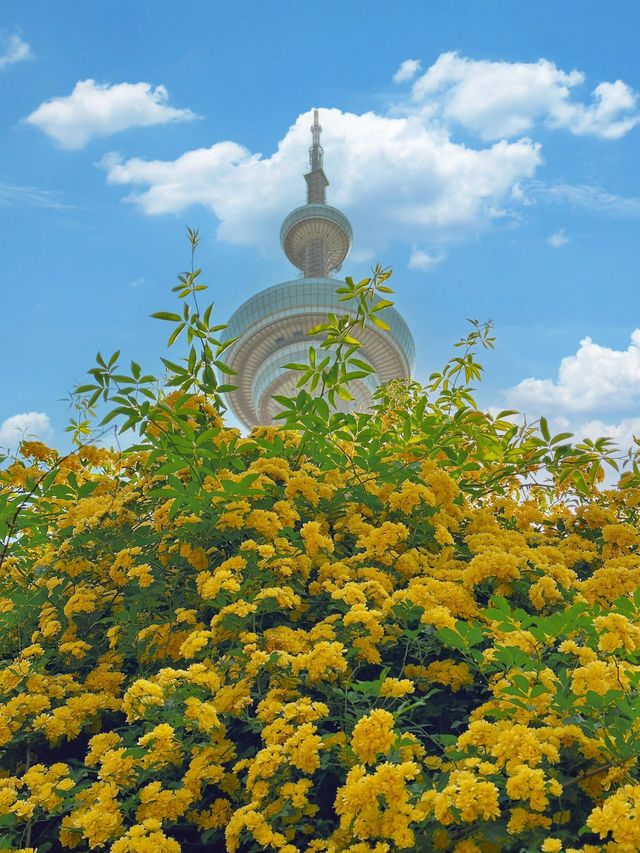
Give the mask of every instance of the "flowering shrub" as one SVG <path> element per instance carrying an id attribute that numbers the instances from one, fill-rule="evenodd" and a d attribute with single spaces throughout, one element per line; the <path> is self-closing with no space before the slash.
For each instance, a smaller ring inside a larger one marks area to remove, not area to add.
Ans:
<path id="1" fill-rule="evenodd" d="M 634 466 L 614 489 L 595 488 L 609 454 L 607 443 L 576 445 L 550 435 L 544 420 L 535 429 L 478 411 L 468 383 L 480 376 L 474 348 L 490 342 L 486 329 L 476 325 L 462 352 L 425 388 L 399 383 L 380 392 L 374 413 L 344 416 L 302 390 L 295 400 L 283 401 L 283 426 L 255 428 L 247 438 L 224 424 L 214 374 L 224 347 L 198 309 L 182 315 L 160 314 L 185 329 L 192 347 L 182 366 L 168 361 L 166 384 L 157 390 L 134 362 L 130 377 L 102 358 L 77 396 L 87 413 L 102 396 L 139 435 L 138 443 L 123 453 L 83 443 L 86 421 L 73 423 L 78 447 L 67 456 L 28 440 L 1 473 L 0 664 L 0 849 L 148 851 L 376 851 L 640 851 L 640 806 L 638 701 L 640 632 L 640 483 Z M 344 288 L 355 306 L 341 327 L 324 327 L 329 362 L 317 372 L 314 353 L 302 376 L 303 385 L 318 375 L 328 391 L 347 396 L 354 325 L 365 321 L 387 275 L 377 271 L 373 280 Z M 197 270 L 182 277 L 178 295 L 195 297 Z"/>

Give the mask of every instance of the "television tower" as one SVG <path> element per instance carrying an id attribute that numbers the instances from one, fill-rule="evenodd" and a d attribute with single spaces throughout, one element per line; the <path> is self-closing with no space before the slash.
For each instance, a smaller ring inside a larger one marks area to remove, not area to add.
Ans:
<path id="1" fill-rule="evenodd" d="M 226 363 L 237 372 L 231 380 L 238 388 L 226 396 L 230 409 L 247 427 L 270 424 L 281 406 L 272 399 L 274 395 L 295 396 L 300 372 L 282 369 L 284 364 L 292 362 L 307 362 L 309 346 L 321 339 L 308 336 L 306 331 L 326 321 L 327 313 L 353 313 L 348 303 L 341 303 L 335 291 L 341 281 L 330 276 L 340 269 L 351 247 L 352 231 L 349 221 L 342 212 L 326 203 L 326 189 L 329 184 L 324 171 L 319 114 L 315 108 L 309 159 L 309 170 L 304 176 L 307 186 L 307 203 L 293 210 L 283 221 L 280 232 L 281 245 L 288 259 L 300 272 L 301 277 L 269 287 L 252 296 L 234 312 L 224 333 L 225 339 L 238 338 L 226 352 Z M 391 331 L 368 326 L 356 332 L 362 344 L 357 356 L 372 365 L 375 372 L 350 383 L 349 389 L 355 400 L 341 404 L 345 410 L 367 410 L 376 387 L 392 379 L 410 376 L 416 349 L 411 333 L 401 315 L 392 307 L 383 312 Z"/>

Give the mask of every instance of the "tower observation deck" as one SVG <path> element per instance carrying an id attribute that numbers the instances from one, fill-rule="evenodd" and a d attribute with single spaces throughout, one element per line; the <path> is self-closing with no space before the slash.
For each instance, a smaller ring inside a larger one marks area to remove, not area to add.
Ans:
<path id="1" fill-rule="evenodd" d="M 318 110 L 314 110 L 311 146 L 309 150 L 309 171 L 304 175 L 307 186 L 307 203 L 293 210 L 283 221 L 280 232 L 281 245 L 288 259 L 300 272 L 301 277 L 266 288 L 250 298 L 234 312 L 224 333 L 225 339 L 238 338 L 226 352 L 226 363 L 237 372 L 232 381 L 238 388 L 226 396 L 231 410 L 247 427 L 270 424 L 280 407 L 272 398 L 276 395 L 295 396 L 299 372 L 282 369 L 284 363 L 307 361 L 309 345 L 316 339 L 307 335 L 308 330 L 325 321 L 329 312 L 344 314 L 350 311 L 348 303 L 341 303 L 335 291 L 341 282 L 331 274 L 340 270 L 352 244 L 352 229 L 347 217 L 339 210 L 326 204 L 326 188 L 329 184 L 324 171 Z M 376 372 L 350 383 L 349 389 L 354 398 L 345 408 L 362 411 L 369 407 L 375 387 L 392 379 L 410 376 L 416 350 L 411 333 L 398 311 L 390 307 L 384 315 L 391 331 L 382 331 L 373 326 L 358 330 L 358 337 L 362 344 L 358 357 L 369 362 Z"/>

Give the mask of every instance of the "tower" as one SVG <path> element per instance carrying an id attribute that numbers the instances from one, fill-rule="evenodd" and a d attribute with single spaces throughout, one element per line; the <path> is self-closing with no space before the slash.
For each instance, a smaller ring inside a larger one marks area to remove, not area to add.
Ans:
<path id="1" fill-rule="evenodd" d="M 237 372 L 232 381 L 238 388 L 226 396 L 231 410 L 247 427 L 271 423 L 280 406 L 272 399 L 274 395 L 294 396 L 300 373 L 281 369 L 288 362 L 307 362 L 309 345 L 315 340 L 307 335 L 308 330 L 325 321 L 328 313 L 349 313 L 349 303 L 340 303 L 335 291 L 340 281 L 330 275 L 340 269 L 351 247 L 352 231 L 349 221 L 342 212 L 326 203 L 326 189 L 329 184 L 324 171 L 318 110 L 314 110 L 308 172 L 304 176 L 307 187 L 307 203 L 295 209 L 285 217 L 280 230 L 281 245 L 288 259 L 300 272 L 301 277 L 269 287 L 252 296 L 234 312 L 224 333 L 225 339 L 238 338 L 226 352 L 226 363 Z M 415 350 L 412 334 L 398 311 L 390 307 L 383 315 L 391 331 L 382 331 L 373 326 L 358 330 L 358 337 L 362 344 L 357 356 L 370 363 L 375 372 L 350 384 L 349 389 L 354 398 L 348 409 L 367 410 L 376 387 L 392 379 L 410 376 Z"/>

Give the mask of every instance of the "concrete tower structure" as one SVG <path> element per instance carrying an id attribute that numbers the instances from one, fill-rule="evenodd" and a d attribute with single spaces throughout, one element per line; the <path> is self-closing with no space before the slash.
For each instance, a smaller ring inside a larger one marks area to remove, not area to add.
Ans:
<path id="1" fill-rule="evenodd" d="M 308 172 L 304 175 L 307 186 L 307 203 L 291 212 L 283 221 L 280 233 L 281 245 L 289 260 L 300 272 L 300 277 L 265 289 L 250 298 L 232 314 L 224 338 L 238 338 L 225 353 L 227 364 L 237 372 L 231 381 L 239 388 L 226 396 L 231 410 L 247 427 L 271 423 L 280 406 L 272 400 L 274 395 L 294 396 L 297 392 L 298 372 L 281 369 L 285 363 L 308 361 L 308 347 L 315 339 L 307 335 L 308 330 L 325 321 L 329 312 L 341 314 L 349 312 L 348 303 L 340 303 L 335 291 L 341 282 L 330 275 L 340 269 L 351 247 L 352 231 L 349 221 L 341 211 L 326 204 L 326 189 L 329 184 L 324 171 L 318 110 L 314 110 L 314 120 Z M 358 330 L 358 337 L 362 344 L 358 357 L 369 362 L 376 372 L 350 384 L 349 389 L 354 398 L 349 409 L 365 410 L 370 406 L 374 388 L 392 379 L 410 376 L 416 350 L 411 333 L 398 312 L 392 308 L 385 311 L 384 318 L 392 330 L 383 332 L 375 327 Z"/>

